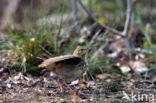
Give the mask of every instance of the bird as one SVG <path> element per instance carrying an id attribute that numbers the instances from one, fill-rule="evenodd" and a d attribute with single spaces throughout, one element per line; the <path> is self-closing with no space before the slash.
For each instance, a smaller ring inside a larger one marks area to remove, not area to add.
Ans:
<path id="1" fill-rule="evenodd" d="M 45 60 L 39 65 L 37 66 L 40 68 L 45 68 L 49 71 L 51 71 L 57 75 L 57 77 L 62 78 L 60 79 L 65 79 L 65 81 L 71 82 L 75 80 L 80 79 L 83 75 L 83 74 L 86 70 L 86 62 L 85 57 L 88 51 L 87 47 L 83 46 L 77 46 L 77 47 L 74 51 L 72 55 L 68 55 L 53 57 Z"/>

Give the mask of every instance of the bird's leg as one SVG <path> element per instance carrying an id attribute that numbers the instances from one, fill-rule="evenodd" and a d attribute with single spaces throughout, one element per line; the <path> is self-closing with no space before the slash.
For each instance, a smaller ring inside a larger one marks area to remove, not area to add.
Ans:
<path id="1" fill-rule="evenodd" d="M 61 92 L 65 91 L 64 90 L 64 88 L 62 83 L 62 79 L 57 79 L 58 86 Z"/>
<path id="2" fill-rule="evenodd" d="M 66 81 L 62 79 L 58 79 L 57 82 L 58 80 L 57 84 L 58 82 L 58 86 L 61 92 L 64 92 L 65 91 L 65 87 L 66 87 L 70 90 L 72 90 L 72 88 L 68 85 Z"/>
<path id="3" fill-rule="evenodd" d="M 83 68 L 84 68 L 85 72 L 84 70 L 83 77 L 83 82 L 87 81 L 88 80 L 90 79 L 87 77 L 88 65 L 88 63 L 86 61 L 86 63 Z"/>
<path id="4" fill-rule="evenodd" d="M 63 83 L 66 88 L 67 86 L 67 89 L 72 90 L 72 89 L 69 84 L 69 81 L 68 83 L 65 79 L 63 82 Z"/>
<path id="5" fill-rule="evenodd" d="M 82 81 L 84 82 L 84 81 L 88 80 L 87 76 L 87 72 L 83 73 Z"/>

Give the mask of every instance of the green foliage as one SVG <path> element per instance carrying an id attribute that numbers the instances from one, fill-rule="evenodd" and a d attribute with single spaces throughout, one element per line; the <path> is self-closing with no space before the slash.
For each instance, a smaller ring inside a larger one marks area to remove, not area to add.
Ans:
<path id="1" fill-rule="evenodd" d="M 136 11 L 135 16 L 135 20 L 137 24 L 141 24 L 142 22 L 142 17 L 140 12 L 138 11 Z"/>
<path id="2" fill-rule="evenodd" d="M 156 66 L 152 66 L 148 69 L 151 70 L 156 70 Z"/>
<path id="3" fill-rule="evenodd" d="M 148 59 L 149 61 L 154 62 L 156 61 L 156 55 L 151 55 L 153 56 L 149 56 Z"/>
<path id="4" fill-rule="evenodd" d="M 99 57 L 98 59 L 90 61 L 89 62 L 88 66 L 89 70 L 93 71 L 94 70 L 100 70 L 101 72 L 102 73 L 108 70 L 109 67 L 108 62 L 109 64 L 109 59 L 105 56 L 101 56 L 103 57 Z M 89 58 L 88 59 L 89 61 Z"/>
<path id="5" fill-rule="evenodd" d="M 145 33 L 144 44 L 144 48 L 149 48 L 153 45 L 155 44 L 152 44 L 152 34 L 150 33 Z"/>
<path id="6" fill-rule="evenodd" d="M 29 29 L 25 31 L 21 34 L 15 33 L 16 32 L 11 32 L 10 31 L 9 36 L 7 40 L 7 43 L 2 43 L 5 48 L 6 48 L 6 52 L 11 52 L 12 55 L 14 55 L 14 56 L 8 55 L 8 56 L 13 63 L 12 64 L 12 65 L 15 64 L 17 65 L 18 64 L 23 67 L 23 71 L 31 71 L 35 69 L 33 66 L 35 66 L 40 62 L 36 63 L 34 62 L 38 61 L 38 58 L 42 57 L 43 53 L 44 54 L 48 57 L 49 56 L 57 55 L 59 51 L 58 44 L 59 46 L 59 34 L 52 31 L 56 30 L 61 29 L 56 26 L 56 27 L 43 26 L 45 27 L 42 27 L 30 30 Z M 32 65 L 32 69 L 31 67 Z M 7 44 L 9 45 L 6 45 Z"/>
<path id="7" fill-rule="evenodd" d="M 27 66 L 27 72 L 32 73 L 36 73 L 40 71 L 41 70 L 36 67 L 37 66 L 28 65 Z"/>
<path id="8" fill-rule="evenodd" d="M 98 11 L 96 12 L 101 12 L 103 7 L 103 3 L 101 3 L 97 2 L 95 6 L 95 3 L 93 3 L 93 4 L 92 7 L 93 5 L 93 10 Z"/>
<path id="9" fill-rule="evenodd" d="M 153 55 L 149 55 L 147 58 L 147 61 L 153 63 L 155 63 L 156 61 L 156 54 L 151 54 Z"/>

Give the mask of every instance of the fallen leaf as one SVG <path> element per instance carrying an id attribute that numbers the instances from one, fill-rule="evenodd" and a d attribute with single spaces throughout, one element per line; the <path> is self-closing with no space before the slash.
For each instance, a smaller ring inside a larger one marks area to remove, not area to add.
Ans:
<path id="1" fill-rule="evenodd" d="M 79 82 L 79 80 L 74 80 L 76 81 L 72 81 L 70 85 L 77 85 Z"/>
<path id="2" fill-rule="evenodd" d="M 130 61 L 129 64 L 132 69 L 134 72 L 139 74 L 144 72 L 148 70 L 148 68 L 145 63 L 144 63 L 141 61 Z"/>
<path id="3" fill-rule="evenodd" d="M 120 67 L 121 72 L 125 74 L 126 73 L 130 72 L 131 70 L 129 66 L 125 65 L 124 65 Z"/>
<path id="4" fill-rule="evenodd" d="M 9 88 L 13 87 L 10 85 L 12 84 L 10 84 L 5 85 Z"/>
<path id="5" fill-rule="evenodd" d="M 109 74 L 105 73 L 102 74 L 100 74 L 96 75 L 97 80 L 98 79 L 103 80 L 108 79 L 113 77 Z"/>
<path id="6" fill-rule="evenodd" d="M 87 87 L 91 87 L 95 86 L 95 82 L 94 81 L 90 81 L 87 83 Z"/>

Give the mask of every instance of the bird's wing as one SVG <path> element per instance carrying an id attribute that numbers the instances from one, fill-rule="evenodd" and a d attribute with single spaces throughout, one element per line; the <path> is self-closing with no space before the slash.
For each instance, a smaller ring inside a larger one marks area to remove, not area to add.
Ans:
<path id="1" fill-rule="evenodd" d="M 78 57 L 71 55 L 64 55 L 66 56 L 61 56 L 50 58 L 46 60 L 43 61 L 38 67 L 42 68 L 45 67 L 46 67 L 53 64 L 61 63 L 65 62 L 63 63 L 67 63 L 75 65 L 79 64 L 82 60 L 83 61 L 80 57 Z"/>
<path id="2" fill-rule="evenodd" d="M 72 56 L 74 57 L 64 59 L 59 61 L 55 62 L 55 64 L 63 64 L 70 65 L 74 67 L 79 67 L 83 65 L 84 65 L 85 61 L 84 63 L 84 59 L 83 61 L 80 57 Z"/>

